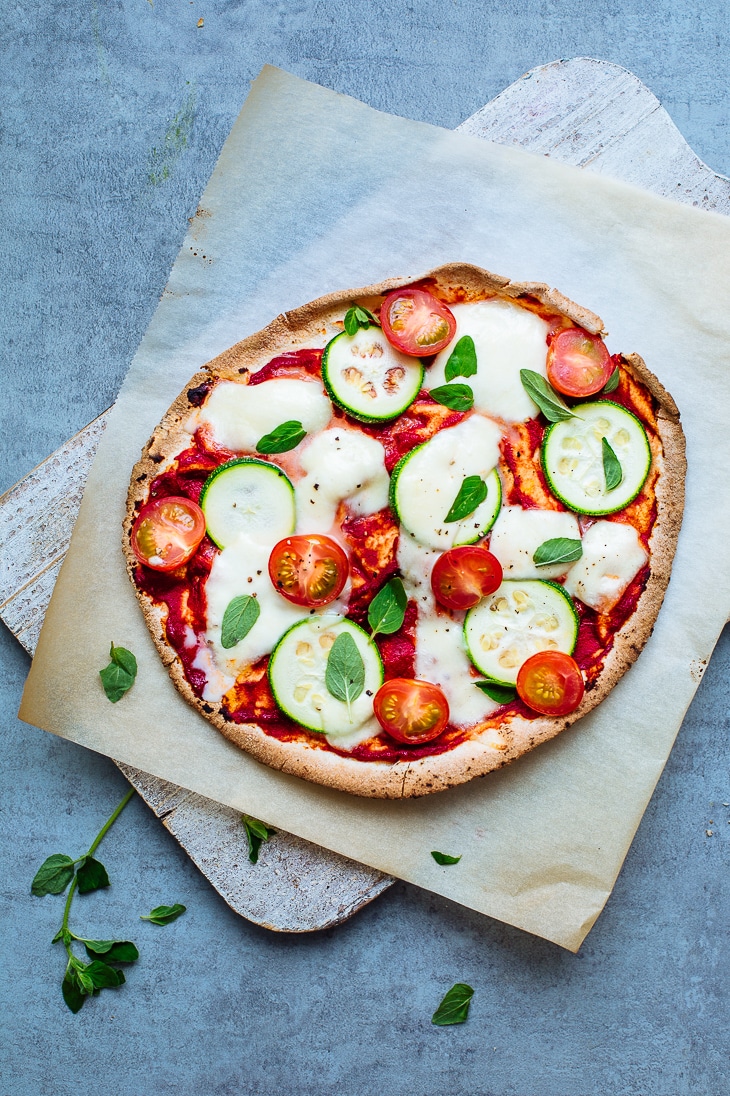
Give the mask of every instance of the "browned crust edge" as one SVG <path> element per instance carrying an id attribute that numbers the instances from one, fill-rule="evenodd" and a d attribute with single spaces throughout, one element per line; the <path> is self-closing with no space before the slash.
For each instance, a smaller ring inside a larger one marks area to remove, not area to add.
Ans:
<path id="1" fill-rule="evenodd" d="M 212 360 L 186 385 L 152 435 L 132 473 L 124 524 L 123 544 L 128 573 L 161 659 L 182 696 L 230 740 L 267 766 L 358 796 L 393 799 L 420 796 L 456 786 L 507 764 L 566 729 L 598 705 L 637 658 L 651 634 L 667 588 L 683 514 L 686 463 L 684 436 L 676 403 L 636 353 L 623 358 L 624 367 L 651 392 L 658 405 L 657 424 L 663 452 L 656 486 L 657 516 L 650 543 L 652 565 L 649 580 L 628 623 L 617 633 L 599 678 L 576 711 L 563 718 L 514 719 L 499 729 L 505 742 L 496 748 L 493 733 L 476 736 L 447 752 L 409 762 L 362 762 L 304 742 L 279 741 L 254 724 L 235 724 L 223 716 L 220 704 L 205 703 L 193 693 L 175 651 L 165 639 L 165 610 L 140 591 L 134 581 L 135 558 L 130 546 L 130 533 L 138 508 L 146 499 L 147 484 L 171 462 L 188 437 L 183 426 L 192 409 L 186 393 L 213 375 L 238 379 L 264 365 L 274 354 L 333 336 L 344 305 L 356 300 L 373 304 L 391 289 L 423 282 L 446 296 L 456 288 L 473 301 L 497 293 L 508 298 L 533 297 L 592 332 L 604 332 L 602 319 L 542 283 L 515 283 L 470 264 L 447 264 L 416 278 L 389 279 L 372 286 L 335 292 L 278 317 L 273 322 Z"/>

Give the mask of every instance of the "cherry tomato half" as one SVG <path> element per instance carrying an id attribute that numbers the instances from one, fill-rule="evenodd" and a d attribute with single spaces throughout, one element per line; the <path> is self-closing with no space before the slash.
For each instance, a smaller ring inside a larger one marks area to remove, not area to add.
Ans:
<path id="1" fill-rule="evenodd" d="M 383 729 L 393 738 L 400 742 L 414 744 L 424 743 L 432 740 L 442 733 L 449 721 L 449 705 L 446 697 L 440 688 L 432 683 L 416 679 L 394 678 L 384 683 L 376 694 L 373 702 L 375 715 Z"/>
<path id="2" fill-rule="evenodd" d="M 456 320 L 449 308 L 427 291 L 416 288 L 405 288 L 392 291 L 385 298 L 381 307 L 380 320 L 384 333 L 391 344 L 400 351 L 410 356 L 423 356 L 437 354 L 451 342 L 456 331 Z"/>
<path id="3" fill-rule="evenodd" d="M 563 716 L 575 710 L 582 701 L 585 687 L 581 671 L 574 659 L 568 654 L 554 650 L 545 650 L 537 653 L 528 658 L 519 670 L 517 678 L 517 691 L 523 702 L 536 711 L 549 716 Z"/>
<path id="4" fill-rule="evenodd" d="M 503 574 L 502 568 L 497 558 L 485 548 L 475 545 L 469 545 L 449 549 L 437 559 L 431 574 L 431 584 L 434 595 L 439 604 L 449 609 L 464 610 L 472 607 L 478 603 L 481 598 L 494 592 L 501 585 Z"/>
<path id="5" fill-rule="evenodd" d="M 268 566 L 270 578 L 277 591 L 285 598 L 295 604 L 308 607 L 320 607 L 332 601 L 341 593 L 348 576 L 349 568 L 347 556 L 341 547 L 332 539 L 324 535 L 312 534 L 287 537 L 276 544 L 271 553 Z"/>
<path id="6" fill-rule="evenodd" d="M 176 569 L 187 562 L 194 554 L 205 535 L 206 523 L 203 511 L 196 503 L 186 497 L 163 497 L 150 502 L 142 508 L 133 525 L 131 536 L 131 544 L 135 554 L 142 564 L 156 571 L 168 572 Z"/>
<path id="7" fill-rule="evenodd" d="M 581 398 L 596 394 L 603 388 L 613 371 L 614 364 L 602 339 L 579 328 L 568 328 L 558 333 L 553 339 L 549 347 L 547 357 L 547 375 L 550 383 L 558 392 L 571 397 Z"/>

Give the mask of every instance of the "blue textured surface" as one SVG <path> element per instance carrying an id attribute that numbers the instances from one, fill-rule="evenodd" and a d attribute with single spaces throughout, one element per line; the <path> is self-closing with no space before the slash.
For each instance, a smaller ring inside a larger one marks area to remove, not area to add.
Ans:
<path id="1" fill-rule="evenodd" d="M 0 801 L 4 962 L 0 1009 L 0 1096 L 65 1096 L 82 1088 L 117 1096 L 280 1093 L 290 1096 L 472 1093 L 487 1096 L 724 1096 L 728 1023 L 728 761 L 730 633 L 720 642 L 605 912 L 577 956 L 400 883 L 341 928 L 300 938 L 270 935 L 233 914 L 140 801 L 133 801 L 100 850 L 114 885 L 74 904 L 80 933 L 134 937 L 142 954 L 119 993 L 106 992 L 73 1017 L 60 1000 L 61 950 L 49 944 L 61 918 L 62 899 L 29 897 L 34 868 L 52 851 L 80 853 L 123 794 L 125 783 L 111 762 L 23 725 L 14 718 L 28 661 L 11 635 L 0 627 L 3 792 Z M 341 2 L 134 0 L 9 5 L 3 16 L 3 221 L 6 225 L 0 471 L 2 491 L 111 402 L 152 313 L 200 194 L 251 80 L 267 61 L 397 114 L 454 127 L 527 69 L 563 56 L 592 55 L 624 64 L 655 91 L 697 153 L 718 171 L 730 171 L 726 68 L 730 35 L 726 6 L 716 0 L 695 11 L 664 0 L 644 9 L 623 0 L 574 6 L 563 0 Z M 460 979 L 476 987 L 469 1022 L 460 1028 L 435 1029 L 429 1017 L 447 987 Z M 165 929 L 138 921 L 153 904 L 186 903 L 188 914 Z"/>

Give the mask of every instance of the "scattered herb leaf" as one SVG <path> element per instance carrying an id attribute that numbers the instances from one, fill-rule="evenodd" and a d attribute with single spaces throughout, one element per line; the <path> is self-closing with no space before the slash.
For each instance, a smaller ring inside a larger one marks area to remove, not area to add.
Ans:
<path id="1" fill-rule="evenodd" d="M 616 366 L 602 390 L 601 389 L 601 394 L 609 394 L 618 388 L 620 380 L 620 371 L 618 366 Z"/>
<path id="2" fill-rule="evenodd" d="M 260 607 L 257 599 L 250 595 L 239 595 L 231 600 L 227 606 L 223 616 L 221 636 L 221 646 L 226 649 L 233 647 L 249 633 L 260 616 Z"/>
<path id="3" fill-rule="evenodd" d="M 440 865 L 452 865 L 458 863 L 462 856 L 456 856 L 456 857 L 437 851 L 431 851 L 431 855 L 436 862 Z"/>
<path id="4" fill-rule="evenodd" d="M 382 587 L 371 603 L 368 610 L 368 622 L 371 628 L 371 640 L 378 634 L 390 635 L 399 630 L 403 623 L 407 604 L 407 597 L 401 578 L 394 577 Z"/>
<path id="5" fill-rule="evenodd" d="M 83 939 L 83 943 L 88 956 L 91 960 L 102 958 L 106 963 L 117 962 L 135 962 L 139 957 L 139 951 L 131 941 L 102 941 Z"/>
<path id="6" fill-rule="evenodd" d="M 449 357 L 445 367 L 445 379 L 448 383 L 458 376 L 469 377 L 477 373 L 477 359 L 474 341 L 470 335 L 464 335 L 457 341 Z"/>
<path id="7" fill-rule="evenodd" d="M 474 991 L 472 987 L 463 983 L 456 983 L 445 995 L 432 1017 L 432 1023 L 441 1026 L 456 1024 L 465 1022 L 467 1018 L 471 1001 Z"/>
<path id="8" fill-rule="evenodd" d="M 342 632 L 335 640 L 330 650 L 326 665 L 325 685 L 331 695 L 347 704 L 348 718 L 352 723 L 351 704 L 363 691 L 365 678 L 364 662 L 355 642 L 349 632 Z"/>
<path id="9" fill-rule="evenodd" d="M 111 885 L 104 864 L 88 855 L 79 866 L 76 873 L 78 890 L 81 894 L 90 892 Z"/>
<path id="10" fill-rule="evenodd" d="M 607 439 L 603 436 L 602 441 L 603 467 L 606 485 L 606 489 L 609 491 L 619 486 L 623 478 L 623 471 L 619 460 Z"/>
<path id="11" fill-rule="evenodd" d="M 93 989 L 112 988 L 116 988 L 125 982 L 125 978 L 122 970 L 117 970 L 101 960 L 95 960 L 85 968 L 85 975 L 92 980 Z"/>
<path id="12" fill-rule="evenodd" d="M 345 316 L 344 323 L 345 330 L 348 335 L 354 336 L 360 328 L 368 329 L 370 325 L 378 326 L 377 320 L 374 317 L 368 310 L 358 305 L 353 305 L 347 312 Z"/>
<path id="13" fill-rule="evenodd" d="M 62 992 L 64 1000 L 69 1008 L 73 1013 L 77 1013 L 83 1006 L 85 998 L 85 993 L 79 985 L 75 970 L 69 965 L 66 969 L 62 983 Z"/>
<path id="14" fill-rule="evenodd" d="M 575 416 L 545 378 L 536 372 L 523 368 L 520 372 L 520 376 L 524 389 L 546 418 L 551 422 L 565 421 Z"/>
<path id="15" fill-rule="evenodd" d="M 186 906 L 177 903 L 172 906 L 166 906 L 164 905 L 156 907 L 147 915 L 141 915 L 140 919 L 145 920 L 157 925 L 166 925 L 175 920 L 186 911 Z"/>
<path id="16" fill-rule="evenodd" d="M 52 854 L 44 862 L 34 876 L 31 886 L 31 894 L 35 896 L 55 895 L 63 893 L 73 878 L 75 869 L 73 860 L 63 854 Z"/>
<path id="17" fill-rule="evenodd" d="M 494 701 L 499 704 L 507 704 L 515 700 L 517 695 L 516 688 L 486 679 L 474 682 L 475 686 L 487 695 Z"/>
<path id="18" fill-rule="evenodd" d="M 450 383 L 430 390 L 429 394 L 435 401 L 456 411 L 466 411 L 472 409 L 474 402 L 473 390 L 470 385 L 458 383 Z"/>
<path id="19" fill-rule="evenodd" d="M 444 521 L 450 523 L 462 520 L 472 514 L 487 498 L 488 490 L 486 482 L 477 475 L 465 477 L 454 501 Z"/>
<path id="20" fill-rule="evenodd" d="M 261 844 L 269 840 L 271 836 L 275 835 L 276 831 L 257 819 L 243 813 L 241 820 L 244 824 L 248 846 L 249 861 L 253 864 L 257 863 Z"/>
<path id="21" fill-rule="evenodd" d="M 261 438 L 256 446 L 256 451 L 263 454 L 275 454 L 287 452 L 297 447 L 306 436 L 307 432 L 300 421 L 294 420 L 288 420 L 281 424 L 272 431 Z"/>
<path id="22" fill-rule="evenodd" d="M 137 674 L 137 662 L 135 657 L 128 649 L 116 646 L 112 641 L 110 649 L 110 664 L 100 671 L 100 676 L 106 696 L 113 703 L 118 702 L 133 685 Z"/>
<path id="23" fill-rule="evenodd" d="M 537 548 L 533 555 L 533 561 L 536 566 L 545 566 L 551 564 L 571 563 L 581 558 L 582 554 L 582 544 L 580 539 L 559 537 L 546 540 Z"/>

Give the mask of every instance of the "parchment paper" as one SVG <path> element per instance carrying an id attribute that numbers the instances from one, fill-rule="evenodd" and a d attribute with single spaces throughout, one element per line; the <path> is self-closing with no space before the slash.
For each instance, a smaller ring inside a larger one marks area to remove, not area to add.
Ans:
<path id="1" fill-rule="evenodd" d="M 730 607 L 730 521 L 727 501 L 730 328 L 730 223 L 720 216 L 689 209 L 549 160 L 388 115 L 270 67 L 257 80 L 224 148 L 151 323 L 135 357 L 93 466 L 72 542 L 46 620 L 19 713 L 24 720 L 251 814 L 267 822 L 575 950 L 603 907 Z M 337 288 L 362 286 L 393 275 L 415 275 L 453 259 L 469 261 L 517 280 L 543 280 L 604 317 L 611 351 L 640 352 L 680 406 L 688 442 L 688 500 L 673 577 L 654 634 L 636 665 L 601 706 L 569 731 L 500 772 L 457 789 L 416 801 L 386 802 L 359 799 L 268 770 L 232 746 L 181 699 L 160 663 L 123 568 L 119 533 L 129 475 L 145 441 L 174 397 L 201 364 L 282 312 Z M 112 640 L 135 651 L 141 668 L 134 689 L 116 706 L 107 702 L 98 680 Z M 456 867 L 438 867 L 429 854 L 433 848 L 463 857 Z"/>

